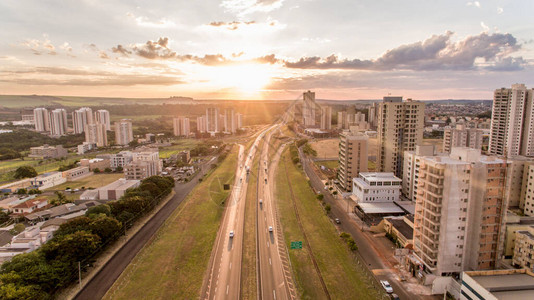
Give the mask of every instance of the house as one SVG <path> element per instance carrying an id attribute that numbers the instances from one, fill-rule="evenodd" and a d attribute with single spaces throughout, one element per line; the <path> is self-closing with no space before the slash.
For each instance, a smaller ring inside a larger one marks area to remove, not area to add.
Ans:
<path id="1" fill-rule="evenodd" d="M 13 213 L 16 214 L 24 215 L 29 214 L 48 205 L 48 199 L 44 198 L 37 198 L 39 199 L 28 200 L 17 205 L 13 207 Z"/>

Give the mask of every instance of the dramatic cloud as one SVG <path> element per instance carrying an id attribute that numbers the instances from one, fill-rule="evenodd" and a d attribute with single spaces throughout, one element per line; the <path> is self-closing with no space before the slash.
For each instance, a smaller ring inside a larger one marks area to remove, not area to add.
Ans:
<path id="1" fill-rule="evenodd" d="M 229 12 L 234 13 L 238 15 L 245 15 L 256 12 L 268 12 L 272 11 L 281 7 L 284 1 L 285 0 L 225 0 L 221 2 L 221 7 L 225 8 Z"/>
<path id="2" fill-rule="evenodd" d="M 305 57 L 293 62 L 286 61 L 285 66 L 290 68 L 309 69 L 350 69 L 373 70 L 391 70 L 396 69 L 419 70 L 465 70 L 477 68 L 476 60 L 481 58 L 485 61 L 486 65 L 490 66 L 502 63 L 505 57 L 521 48 L 515 37 L 510 34 L 495 33 L 490 35 L 485 32 L 475 36 L 470 36 L 463 40 L 455 43 L 451 41 L 452 32 L 448 32 L 442 35 L 435 35 L 424 41 L 400 46 L 387 52 L 377 59 L 373 60 L 345 59 L 339 59 L 335 54 L 325 58 L 315 57 Z M 521 57 L 512 59 L 514 66 L 521 68 L 525 61 Z"/>
<path id="3" fill-rule="evenodd" d="M 156 41 L 148 41 L 142 45 L 135 45 L 133 48 L 133 52 L 139 56 L 150 59 L 167 59 L 176 58 L 177 54 L 168 48 L 168 44 L 169 40 L 167 37 L 161 37 Z"/>

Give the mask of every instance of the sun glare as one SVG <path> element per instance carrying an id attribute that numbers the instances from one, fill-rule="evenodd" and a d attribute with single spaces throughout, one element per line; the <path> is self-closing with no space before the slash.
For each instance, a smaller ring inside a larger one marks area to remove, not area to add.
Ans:
<path id="1" fill-rule="evenodd" d="M 250 65 L 241 65 L 217 67 L 210 73 L 210 82 L 215 85 L 221 88 L 228 88 L 235 89 L 245 94 L 255 93 L 259 93 L 263 87 L 269 83 L 271 77 L 269 68 L 267 66 L 259 65 Z"/>

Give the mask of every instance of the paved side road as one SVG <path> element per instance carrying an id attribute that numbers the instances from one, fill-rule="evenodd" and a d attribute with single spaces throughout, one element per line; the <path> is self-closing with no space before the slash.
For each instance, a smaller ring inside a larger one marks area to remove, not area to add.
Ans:
<path id="1" fill-rule="evenodd" d="M 189 182 L 184 184 L 177 184 L 175 187 L 175 196 L 171 199 L 135 234 L 106 264 L 85 286 L 74 298 L 80 300 L 88 300 L 101 299 L 106 293 L 123 271 L 146 243 L 155 233 L 165 221 L 198 183 L 198 179 L 209 171 L 210 162 L 201 165 L 201 171 Z"/>
<path id="2" fill-rule="evenodd" d="M 340 219 L 341 224 L 337 225 L 343 232 L 350 233 L 358 246 L 358 250 L 370 270 L 382 274 L 374 276 L 379 280 L 388 280 L 392 286 L 395 292 L 402 300 L 422 299 L 419 295 L 414 294 L 407 290 L 401 283 L 394 279 L 393 274 L 387 269 L 391 269 L 386 260 L 378 250 L 373 245 L 365 233 L 361 231 L 360 224 L 356 223 L 347 213 L 346 202 L 334 199 L 329 193 L 323 193 L 325 202 L 331 205 L 331 215 Z M 317 174 L 313 171 L 311 165 L 311 160 L 307 158 L 299 151 L 299 152 L 304 169 L 309 178 L 312 185 L 317 191 L 323 191 L 324 186 Z"/>

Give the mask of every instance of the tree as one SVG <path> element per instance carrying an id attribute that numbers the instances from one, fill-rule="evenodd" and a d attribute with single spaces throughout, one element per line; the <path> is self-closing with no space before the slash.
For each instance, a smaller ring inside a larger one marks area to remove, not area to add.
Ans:
<path id="1" fill-rule="evenodd" d="M 1 209 L 0 212 L 0 224 L 6 223 L 10 219 L 9 215 L 5 210 Z"/>
<path id="2" fill-rule="evenodd" d="M 112 169 L 108 167 L 104 169 L 104 172 L 109 173 L 113 172 L 112 171 Z"/>
<path id="3" fill-rule="evenodd" d="M 123 172 L 123 167 L 119 166 L 118 166 L 115 171 L 118 173 Z"/>
<path id="4" fill-rule="evenodd" d="M 319 194 L 315 197 L 319 200 L 323 200 L 324 196 L 323 194 Z"/>
<path id="5" fill-rule="evenodd" d="M 331 208 L 330 204 L 328 204 L 325 206 L 325 210 L 327 214 L 329 214 L 331 210 Z"/>
<path id="6" fill-rule="evenodd" d="M 88 209 L 85 215 L 89 217 L 90 217 L 94 215 L 105 214 L 103 215 L 110 216 L 111 214 L 111 210 L 110 206 L 106 204 L 101 204 L 103 205 L 99 205 L 91 207 Z"/>
<path id="7" fill-rule="evenodd" d="M 38 175 L 36 171 L 33 167 L 29 166 L 21 166 L 15 171 L 14 178 L 18 179 L 35 177 Z"/>
<path id="8" fill-rule="evenodd" d="M 21 188 L 17 190 L 17 194 L 19 195 L 23 195 L 27 194 L 27 190 L 25 188 Z"/>
<path id="9" fill-rule="evenodd" d="M 94 171 L 92 172 L 96 173 L 100 173 L 101 172 L 99 168 L 96 168 L 92 170 Z"/>
<path id="10" fill-rule="evenodd" d="M 55 206 L 61 205 L 63 204 L 73 202 L 69 200 L 68 200 L 66 196 L 60 191 L 55 191 L 54 193 L 56 196 L 56 198 L 51 201 L 51 204 Z"/>
<path id="11" fill-rule="evenodd" d="M 105 243 L 109 240 L 113 239 L 113 237 L 118 235 L 121 231 L 122 227 L 121 223 L 114 218 L 101 214 L 90 223 L 89 226 L 91 232 L 99 236 L 102 242 Z"/>
<path id="12" fill-rule="evenodd" d="M 25 230 L 25 225 L 21 223 L 18 223 L 14 225 L 14 226 L 10 231 L 10 232 L 12 235 L 16 235 L 20 233 Z"/>
<path id="13" fill-rule="evenodd" d="M 138 146 L 139 144 L 137 140 L 132 140 L 128 145 L 130 146 L 128 147 L 134 148 Z"/>

